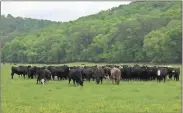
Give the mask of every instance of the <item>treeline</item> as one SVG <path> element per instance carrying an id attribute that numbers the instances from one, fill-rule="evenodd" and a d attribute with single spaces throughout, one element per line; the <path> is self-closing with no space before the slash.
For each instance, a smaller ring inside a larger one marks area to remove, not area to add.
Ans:
<path id="1" fill-rule="evenodd" d="M 181 37 L 182 33 L 181 28 L 181 1 L 153 1 L 143 2 L 137 1 L 139 2 L 133 2 L 127 5 L 121 5 L 118 7 L 110 9 L 106 11 L 102 11 L 97 14 L 82 17 L 75 21 L 65 22 L 56 24 L 52 23 L 42 29 L 38 29 L 34 32 L 27 32 L 27 34 L 23 36 L 20 35 L 13 39 L 13 40 L 4 44 L 2 51 L 2 61 L 7 62 L 35 63 L 53 63 L 72 62 L 77 61 L 100 62 L 143 62 L 166 63 L 181 63 Z"/>

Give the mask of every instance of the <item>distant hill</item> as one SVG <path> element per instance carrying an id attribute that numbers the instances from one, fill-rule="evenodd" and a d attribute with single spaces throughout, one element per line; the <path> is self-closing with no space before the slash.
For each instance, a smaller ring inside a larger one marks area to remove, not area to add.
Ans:
<path id="1" fill-rule="evenodd" d="M 6 15 L 8 16 L 2 15 L 1 16 L 0 27 L 2 42 L 3 46 L 5 42 L 8 42 L 12 40 L 17 36 L 27 35 L 27 33 L 31 32 L 36 31 L 41 28 L 43 28 L 51 24 L 56 24 L 56 22 L 54 22 L 47 20 L 40 20 L 28 18 L 16 17 L 14 17 L 10 14 Z"/>
<path id="2" fill-rule="evenodd" d="M 91 15 L 79 18 L 78 20 L 68 22 L 58 23 L 44 20 L 26 19 L 8 17 L 4 17 L 4 23 L 1 29 L 4 29 L 3 34 L 6 43 L 3 47 L 2 54 L 2 60 L 5 62 L 13 62 L 46 63 L 56 63 L 76 61 L 84 61 L 107 62 L 145 62 L 168 63 L 181 63 L 181 7 L 182 1 L 151 1 L 145 2 L 137 1 L 126 5 L 121 5 L 117 7 Z M 17 25 L 15 20 L 19 20 Z M 10 21 L 14 24 L 9 24 Z M 14 25 L 14 27 L 8 27 Z"/>

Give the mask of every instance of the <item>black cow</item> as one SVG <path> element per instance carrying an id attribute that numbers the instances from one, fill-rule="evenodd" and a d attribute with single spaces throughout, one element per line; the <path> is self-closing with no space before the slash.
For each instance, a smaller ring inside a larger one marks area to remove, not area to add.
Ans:
<path id="1" fill-rule="evenodd" d="M 48 68 L 51 72 L 52 76 L 53 81 L 54 79 L 54 77 L 57 76 L 58 80 L 65 79 L 69 78 L 68 77 L 69 71 L 69 67 L 66 65 L 62 66 L 57 66 L 59 67 L 53 66 L 48 66 Z"/>
<path id="2" fill-rule="evenodd" d="M 72 78 L 74 84 L 75 86 L 75 82 L 80 85 L 83 86 L 83 82 L 84 84 L 83 80 L 81 70 L 80 68 L 72 68 L 71 70 L 70 68 L 69 77 L 68 75 L 69 81 L 69 85 Z"/>
<path id="3" fill-rule="evenodd" d="M 159 82 L 163 80 L 164 80 L 164 83 L 166 81 L 166 77 L 168 73 L 168 69 L 165 67 L 158 67 L 157 72 L 157 81 L 159 81 Z"/>
<path id="4" fill-rule="evenodd" d="M 131 67 L 131 72 L 130 76 L 131 74 L 131 79 L 136 80 L 140 79 L 141 69 L 141 67 L 137 65 L 134 65 L 134 67 Z"/>
<path id="5" fill-rule="evenodd" d="M 124 74 L 122 78 L 124 80 L 128 80 L 128 82 L 131 78 L 131 71 L 132 67 L 124 66 L 123 65 L 123 70 Z"/>
<path id="6" fill-rule="evenodd" d="M 99 84 L 101 80 L 101 85 L 103 80 L 103 79 L 105 75 L 104 70 L 102 67 L 98 67 L 95 72 L 95 75 L 96 83 Z"/>
<path id="7" fill-rule="evenodd" d="M 174 74 L 174 68 L 170 67 L 167 68 L 168 73 L 167 71 L 169 79 L 173 79 L 172 78 Z"/>
<path id="8" fill-rule="evenodd" d="M 51 72 L 47 69 L 42 68 L 38 68 L 36 69 L 37 79 L 37 85 L 39 81 L 40 84 L 40 81 L 43 85 L 45 83 L 43 82 L 49 81 L 51 78 Z"/>
<path id="9" fill-rule="evenodd" d="M 180 69 L 181 68 L 175 68 L 173 71 L 174 76 L 174 80 L 179 81 Z"/>
<path id="10" fill-rule="evenodd" d="M 155 65 L 154 67 L 150 67 L 149 71 L 150 71 L 149 75 L 150 73 L 150 78 L 151 80 L 155 80 L 157 77 L 157 67 Z"/>
<path id="11" fill-rule="evenodd" d="M 143 80 L 148 81 L 146 80 L 150 80 L 150 72 L 149 74 L 150 70 L 149 72 L 149 67 L 145 66 L 142 66 L 141 69 L 140 79 Z"/>
<path id="12" fill-rule="evenodd" d="M 12 66 L 11 70 L 11 74 L 12 80 L 14 75 L 15 74 L 20 75 L 24 75 L 23 76 L 25 80 L 25 75 L 27 75 L 28 69 L 30 66 L 20 66 L 16 67 Z"/>
<path id="13" fill-rule="evenodd" d="M 33 79 L 35 75 L 36 78 L 36 71 L 37 67 L 35 66 L 28 68 L 28 78 L 29 78 Z"/>
<path id="14" fill-rule="evenodd" d="M 85 79 L 89 81 L 90 83 L 91 78 L 94 82 L 94 76 L 95 68 L 91 67 L 84 67 L 86 68 L 81 68 L 82 70 L 81 71 L 83 79 Z"/>

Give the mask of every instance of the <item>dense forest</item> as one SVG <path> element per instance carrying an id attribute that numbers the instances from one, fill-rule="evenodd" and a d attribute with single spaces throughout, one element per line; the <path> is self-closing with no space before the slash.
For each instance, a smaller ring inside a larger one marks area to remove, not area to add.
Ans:
<path id="1" fill-rule="evenodd" d="M 17 17 L 16 18 L 10 15 L 6 17 L 2 15 L 1 23 L 0 27 L 3 41 L 2 52 L 2 62 L 27 63 L 57 63 L 81 61 L 94 62 L 141 62 L 164 63 L 181 63 L 181 43 L 182 39 L 181 20 L 181 1 L 147 1 L 149 2 L 136 1 L 126 5 L 122 5 L 91 15 L 80 18 L 74 21 L 66 22 L 56 22 Z"/>

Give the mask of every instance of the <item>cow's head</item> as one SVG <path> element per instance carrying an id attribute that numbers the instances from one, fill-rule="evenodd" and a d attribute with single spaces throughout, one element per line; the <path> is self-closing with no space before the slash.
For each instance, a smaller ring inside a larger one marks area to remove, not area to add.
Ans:
<path id="1" fill-rule="evenodd" d="M 96 77 L 96 83 L 99 84 L 100 80 L 100 78 L 98 77 Z"/>

